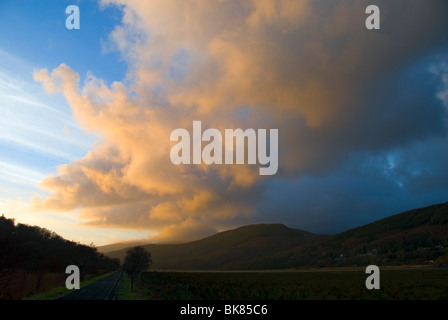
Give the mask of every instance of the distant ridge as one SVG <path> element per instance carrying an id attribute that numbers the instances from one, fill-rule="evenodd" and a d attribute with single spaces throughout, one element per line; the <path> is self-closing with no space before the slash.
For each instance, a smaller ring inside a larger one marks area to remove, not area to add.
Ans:
<path id="1" fill-rule="evenodd" d="M 111 252 L 128 248 L 132 247 L 137 246 L 148 244 L 148 242 L 140 241 L 131 241 L 127 242 L 122 242 L 105 245 L 96 247 L 99 252 L 106 254 L 110 252 Z"/>
<path id="2" fill-rule="evenodd" d="M 332 237 L 326 241 L 309 248 L 298 248 L 295 253 L 290 256 L 288 266 L 316 266 L 320 267 L 373 264 L 382 265 L 434 264 L 448 264 L 448 202 L 408 211 L 359 227 L 348 230 Z"/>
<path id="3" fill-rule="evenodd" d="M 153 268 L 158 269 L 230 270 L 239 269 L 280 269 L 287 268 L 351 266 L 371 264 L 384 265 L 429 264 L 448 264 L 448 203 L 442 203 L 401 213 L 360 227 L 354 228 L 333 236 L 319 235 L 296 229 L 292 229 L 282 224 L 261 224 L 244 226 L 195 241 L 182 244 L 151 244 L 143 246 L 153 255 Z M 127 248 L 106 253 L 110 257 L 123 259 Z"/>
<path id="4" fill-rule="evenodd" d="M 143 246 L 152 254 L 153 268 L 158 269 L 246 269 L 275 268 L 269 258 L 275 256 L 280 252 L 294 247 L 308 245 L 325 239 L 329 236 L 313 234 L 305 231 L 289 228 L 281 224 L 259 224 L 240 227 L 236 229 L 222 232 L 199 240 L 183 244 L 151 244 Z M 127 248 L 118 251 L 108 252 L 107 256 L 123 259 Z"/>

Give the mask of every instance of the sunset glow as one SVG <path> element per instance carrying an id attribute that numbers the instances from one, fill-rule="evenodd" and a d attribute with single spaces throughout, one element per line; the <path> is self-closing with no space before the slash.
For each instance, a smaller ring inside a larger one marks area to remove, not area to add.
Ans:
<path id="1" fill-rule="evenodd" d="M 194 240 L 227 229 L 254 223 L 283 223 L 291 227 L 319 233 L 335 233 L 409 209 L 448 201 L 448 138 L 447 134 L 448 74 L 447 2 L 434 0 L 371 1 L 253 0 L 242 1 L 180 0 L 23 1 L 6 0 L 0 3 L 0 187 L 0 213 L 21 222 L 48 228 L 69 239 L 98 245 L 133 239 L 163 242 Z M 170 160 L 171 134 L 177 128 L 191 129 L 194 121 L 201 121 L 203 131 L 212 127 L 224 134 L 226 129 L 278 130 L 278 171 L 262 176 L 259 161 L 240 164 L 175 164 Z M 381 30 L 368 30 L 365 25 L 367 3 L 381 7 Z M 66 29 L 66 7 L 73 4 L 80 8 L 80 29 Z"/>

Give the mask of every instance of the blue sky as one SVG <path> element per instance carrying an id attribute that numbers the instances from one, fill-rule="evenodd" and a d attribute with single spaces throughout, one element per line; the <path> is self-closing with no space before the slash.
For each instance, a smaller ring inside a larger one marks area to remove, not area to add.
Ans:
<path id="1" fill-rule="evenodd" d="M 73 118 L 72 113 L 65 99 L 61 96 L 47 94 L 33 78 L 33 72 L 41 68 L 52 69 L 64 62 L 76 68 L 82 79 L 90 72 L 99 76 L 107 82 L 111 82 L 123 79 L 126 72 L 126 65 L 117 52 L 106 48 L 108 44 L 108 35 L 121 18 L 121 12 L 113 7 L 101 9 L 96 1 L 82 1 L 82 29 L 71 32 L 65 28 L 66 13 L 65 8 L 73 1 L 13 1 L 5 0 L 0 3 L 0 50 L 0 95 L 1 99 L 0 120 L 0 200 L 2 207 L 0 211 L 8 217 L 13 217 L 19 222 L 42 226 L 59 232 L 68 238 L 87 243 L 101 243 L 129 237 L 141 237 L 141 233 L 116 235 L 112 232 L 108 232 L 114 240 L 104 240 L 96 236 L 98 230 L 93 230 L 89 236 L 82 235 L 89 232 L 77 230 L 75 217 L 55 213 L 45 212 L 36 213 L 28 207 L 30 199 L 37 194 L 46 194 L 38 186 L 39 182 L 47 176 L 57 174 L 57 166 L 84 157 L 96 141 L 96 137 L 82 130 Z"/>
<path id="2" fill-rule="evenodd" d="M 126 239 L 151 237 L 153 241 L 186 241 L 245 224 L 262 223 L 279 223 L 317 233 L 335 233 L 380 219 L 399 212 L 448 200 L 448 121 L 448 42 L 446 36 L 445 4 L 437 1 L 374 1 L 382 9 L 382 30 L 366 31 L 364 2 L 338 1 L 213 1 L 205 2 L 183 1 L 104 0 L 104 6 L 93 0 L 70 1 L 52 0 L 19 1 L 2 0 L 0 8 L 0 212 L 21 222 L 43 226 L 73 240 L 101 245 Z M 274 177 L 262 178 L 257 175 L 258 166 L 177 167 L 169 161 L 170 131 L 180 127 L 188 128 L 195 119 L 212 128 L 279 128 L 279 171 Z M 79 30 L 66 30 L 66 6 L 79 5 L 81 17 Z"/>
<path id="3" fill-rule="evenodd" d="M 108 35 L 121 20 L 121 11 L 111 6 L 100 8 L 98 1 L 82 1 L 82 27 L 78 30 L 67 30 L 64 25 L 68 16 L 65 12 L 66 7 L 77 2 L 52 0 L 44 1 L 22 1 L 4 0 L 0 5 L 0 25 L 3 30 L 10 30 L 0 34 L 0 40 L 2 44 L 2 49 L 12 55 L 30 63 L 35 68 L 44 68 L 53 69 L 63 62 L 74 67 L 82 77 L 89 71 L 108 81 L 122 80 L 126 71 L 126 64 L 120 58 L 119 54 L 106 49 L 108 41 Z"/>

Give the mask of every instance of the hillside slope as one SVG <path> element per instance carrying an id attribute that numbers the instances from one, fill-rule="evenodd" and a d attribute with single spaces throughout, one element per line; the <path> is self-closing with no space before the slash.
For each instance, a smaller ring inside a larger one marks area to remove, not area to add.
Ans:
<path id="1" fill-rule="evenodd" d="M 99 246 L 96 247 L 98 251 L 104 254 L 106 254 L 110 252 L 117 251 L 128 248 L 136 246 L 140 246 L 145 245 L 149 243 L 149 241 L 146 242 L 142 241 L 129 241 L 125 242 L 121 242 L 110 244 Z"/>
<path id="2" fill-rule="evenodd" d="M 289 228 L 281 224 L 259 225 L 250 225 L 227 231 L 196 241 L 183 244 L 157 245 L 153 244 L 144 246 L 153 256 L 153 269 L 270 269 L 349 266 L 374 264 L 379 265 L 436 264 L 448 264 L 448 202 L 401 213 L 360 227 L 354 228 L 333 236 L 319 235 L 300 230 Z M 123 259 L 127 249 L 107 253 L 110 257 Z"/>
<path id="3" fill-rule="evenodd" d="M 443 203 L 405 212 L 359 227 L 348 230 L 330 238 L 326 241 L 307 248 L 299 248 L 289 255 L 289 263 L 284 267 L 317 266 L 323 267 L 332 266 L 374 264 L 379 265 L 395 265 L 436 263 L 439 258 L 447 254 L 448 250 L 448 203 Z"/>
<path id="4" fill-rule="evenodd" d="M 227 231 L 199 240 L 183 244 L 152 244 L 143 246 L 152 254 L 153 268 L 158 269 L 253 269 L 273 268 L 277 267 L 270 258 L 283 251 L 325 240 L 327 236 L 313 234 L 300 230 L 289 228 L 281 224 L 262 224 L 245 226 L 232 230 Z M 111 257 L 123 259 L 127 249 L 106 253 Z"/>

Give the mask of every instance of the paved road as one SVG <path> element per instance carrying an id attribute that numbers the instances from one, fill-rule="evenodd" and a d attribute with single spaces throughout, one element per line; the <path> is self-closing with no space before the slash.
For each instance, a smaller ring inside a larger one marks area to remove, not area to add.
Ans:
<path id="1" fill-rule="evenodd" d="M 67 294 L 56 299 L 57 300 L 115 300 L 117 296 L 118 285 L 121 279 L 122 275 L 122 271 L 117 271 L 109 275 L 87 285 L 77 290 L 74 290 Z"/>

